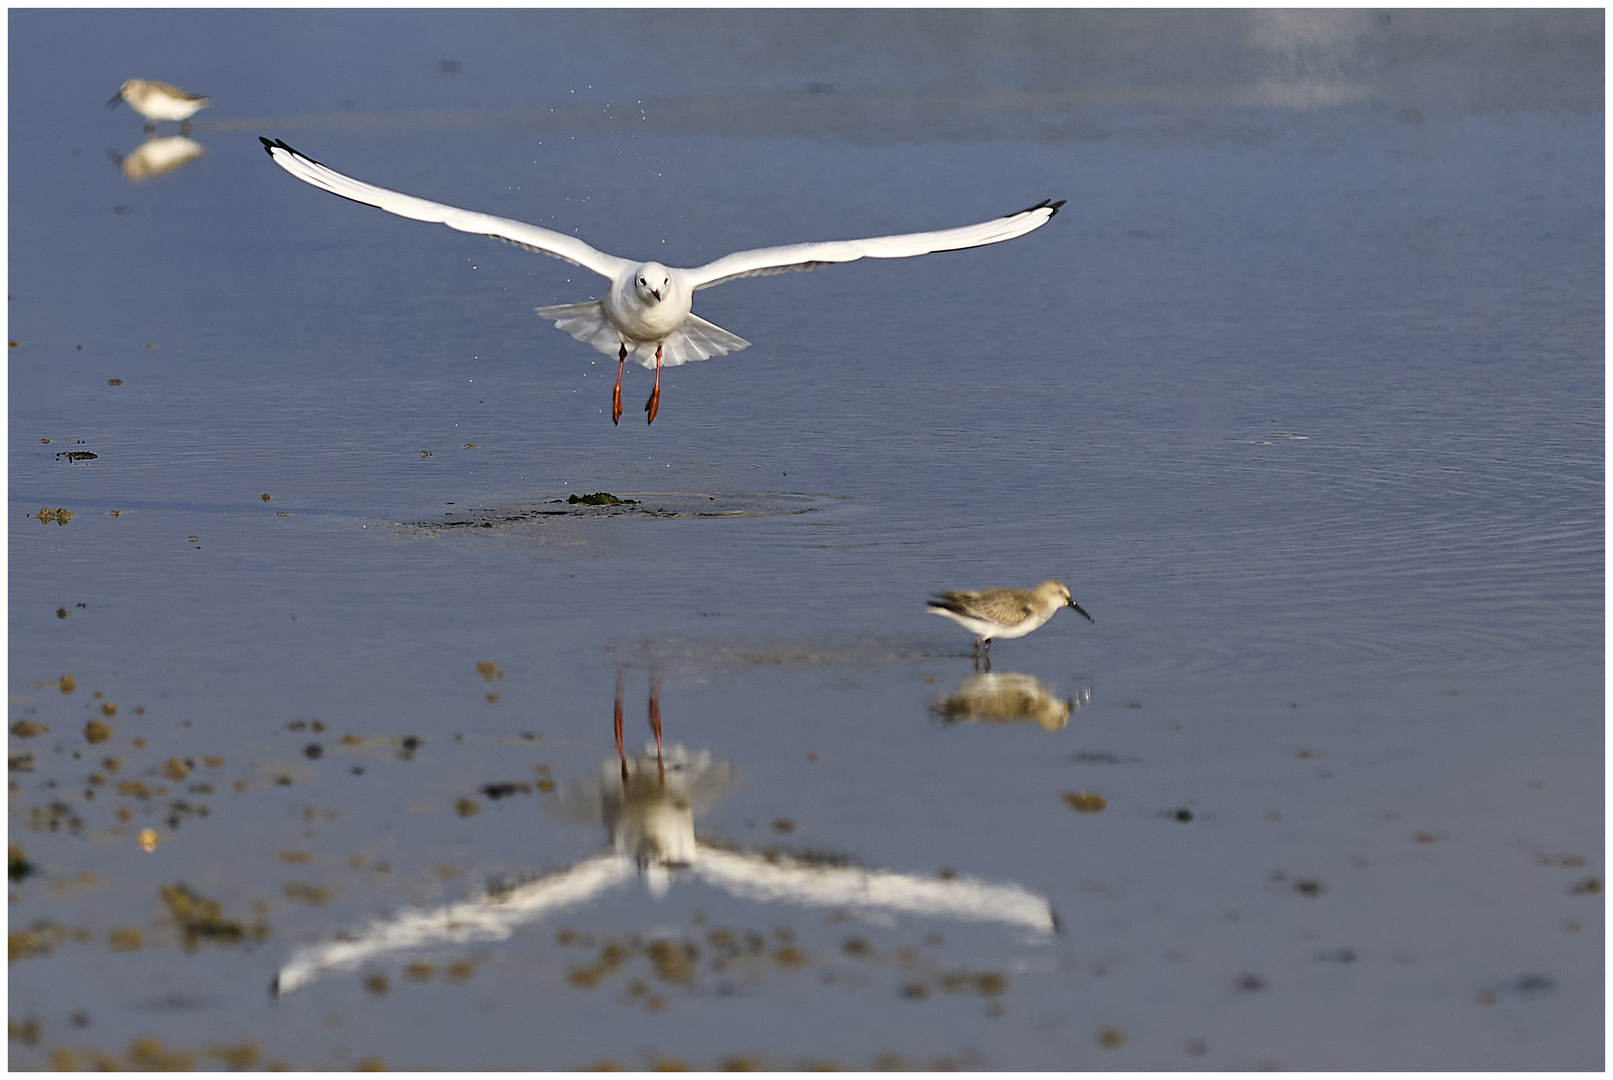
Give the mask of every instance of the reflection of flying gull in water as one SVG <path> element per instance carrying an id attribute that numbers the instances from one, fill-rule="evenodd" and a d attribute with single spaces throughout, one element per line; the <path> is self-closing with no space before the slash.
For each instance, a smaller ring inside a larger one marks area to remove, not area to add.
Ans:
<path id="1" fill-rule="evenodd" d="M 611 282 L 603 299 L 538 308 L 538 315 L 619 361 L 612 407 L 613 422 L 619 420 L 622 366 L 630 355 L 642 366 L 656 368 L 656 384 L 644 408 L 652 423 L 658 410 L 660 369 L 746 348 L 751 343 L 691 313 L 692 292 L 738 278 L 807 269 L 866 258 L 895 258 L 982 246 L 1012 239 L 1038 228 L 1052 218 L 1063 203 L 1046 200 L 1024 210 L 981 223 L 937 231 L 756 249 L 733 253 L 699 267 L 683 269 L 604 254 L 576 237 L 521 222 L 456 208 L 399 193 L 345 176 L 306 156 L 281 141 L 259 137 L 269 155 L 289 173 L 328 192 L 411 219 L 445 224 L 456 230 L 493 237 L 579 265 Z"/>
<path id="2" fill-rule="evenodd" d="M 728 764 L 674 745 L 661 754 L 653 743 L 643 755 L 606 761 L 597 776 L 572 788 L 564 802 L 568 814 L 602 821 L 610 835 L 611 848 L 570 868 L 434 909 L 406 911 L 372 924 L 348 938 L 301 949 L 288 960 L 274 980 L 275 992 L 285 994 L 328 972 L 347 970 L 394 953 L 427 946 L 507 939 L 518 926 L 586 901 L 639 876 L 654 895 L 664 895 L 679 876 L 697 879 L 745 899 L 842 908 L 867 914 L 885 912 L 993 922 L 1046 935 L 1058 926 L 1048 900 L 1013 884 L 993 884 L 962 876 L 943 878 L 866 869 L 802 857 L 740 850 L 695 837 L 694 817 L 734 783 Z M 658 720 L 658 704 L 652 696 L 651 721 Z"/>

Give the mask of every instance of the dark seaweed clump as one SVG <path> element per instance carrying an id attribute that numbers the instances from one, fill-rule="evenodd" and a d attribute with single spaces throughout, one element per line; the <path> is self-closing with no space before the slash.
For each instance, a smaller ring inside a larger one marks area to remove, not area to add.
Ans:
<path id="1" fill-rule="evenodd" d="M 37 871 L 35 864 L 28 859 L 21 847 L 11 844 L 8 848 L 8 879 L 14 883 L 19 883 Z"/>
<path id="2" fill-rule="evenodd" d="M 181 930 L 186 950 L 193 951 L 202 941 L 226 945 L 236 944 L 246 940 L 260 940 L 267 936 L 268 928 L 262 924 L 249 927 L 236 920 L 225 918 L 220 902 L 199 896 L 182 884 L 162 885 L 160 892 L 162 900 Z"/>
<path id="3" fill-rule="evenodd" d="M 610 493 L 602 491 L 585 495 L 572 494 L 566 501 L 570 504 L 601 505 L 637 505 L 637 500 L 623 499 Z"/>

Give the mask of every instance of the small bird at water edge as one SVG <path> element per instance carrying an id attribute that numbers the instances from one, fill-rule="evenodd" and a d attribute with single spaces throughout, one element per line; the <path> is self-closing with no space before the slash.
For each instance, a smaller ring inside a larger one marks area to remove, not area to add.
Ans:
<path id="1" fill-rule="evenodd" d="M 943 591 L 927 602 L 930 613 L 944 616 L 976 634 L 975 659 L 985 658 L 989 661 L 989 651 L 992 638 L 1018 638 L 1038 629 L 1061 607 L 1073 608 L 1090 622 L 1096 621 L 1073 600 L 1067 587 L 1057 580 L 1048 579 L 1032 589 L 992 588 L 975 591 Z"/>
<path id="2" fill-rule="evenodd" d="M 107 103 L 107 108 L 115 108 L 120 101 L 125 101 L 147 120 L 146 130 L 153 129 L 155 121 L 167 120 L 178 121 L 187 129 L 189 117 L 210 104 L 209 99 L 160 81 L 132 78 L 125 81 L 118 92 Z"/>

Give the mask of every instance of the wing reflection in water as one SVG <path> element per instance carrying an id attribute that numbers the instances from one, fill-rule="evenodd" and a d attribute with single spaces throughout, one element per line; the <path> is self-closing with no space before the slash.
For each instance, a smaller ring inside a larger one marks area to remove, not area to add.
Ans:
<path id="1" fill-rule="evenodd" d="M 181 135 L 148 138 L 127 155 L 120 158 L 113 154 L 126 180 L 137 184 L 174 171 L 206 154 L 206 149 L 191 139 Z"/>
<path id="2" fill-rule="evenodd" d="M 621 677 L 617 679 L 618 758 L 605 762 L 595 777 L 576 783 L 561 799 L 567 816 L 602 822 L 609 833 L 609 849 L 569 868 L 520 883 L 497 885 L 482 895 L 429 910 L 408 909 L 338 940 L 298 950 L 281 969 L 271 988 L 284 995 L 322 975 L 352 968 L 387 955 L 428 946 L 504 940 L 519 926 L 591 899 L 637 876 L 655 896 L 664 895 L 679 877 L 698 879 L 743 899 L 839 908 L 855 912 L 911 914 L 990 922 L 1046 935 L 1058 929 L 1049 901 L 1014 884 L 994 884 L 959 875 L 939 877 L 860 868 L 835 860 L 752 851 L 694 833 L 694 818 L 734 784 L 734 769 L 704 751 L 693 753 L 678 745 L 660 749 L 659 678 L 652 677 L 649 713 L 656 739 L 643 754 L 629 758 L 620 745 Z"/>
<path id="3" fill-rule="evenodd" d="M 1091 688 L 1083 684 L 1070 696 L 1060 696 L 1054 688 L 1026 673 L 986 673 L 967 678 L 952 694 L 931 703 L 930 712 L 947 723 L 959 723 L 971 720 L 988 723 L 1007 723 L 1033 719 L 1043 730 L 1054 731 L 1066 726 L 1072 712 L 1090 700 Z"/>

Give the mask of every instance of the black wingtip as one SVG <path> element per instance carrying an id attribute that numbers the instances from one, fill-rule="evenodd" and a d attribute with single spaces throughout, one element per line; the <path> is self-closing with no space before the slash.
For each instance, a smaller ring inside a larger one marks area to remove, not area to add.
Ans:
<path id="1" fill-rule="evenodd" d="M 263 145 L 266 152 L 272 157 L 275 149 L 282 149 L 293 155 L 309 161 L 314 160 L 278 138 L 271 140 L 267 137 L 259 136 L 260 141 Z"/>
<path id="2" fill-rule="evenodd" d="M 1038 203 L 1014 214 L 1006 215 L 1008 217 L 1015 217 L 1042 209 L 1050 209 L 1049 219 L 1057 214 L 1058 211 L 1068 200 L 1059 200 L 1055 202 L 1049 199 L 1045 199 Z"/>

